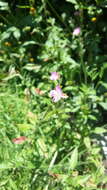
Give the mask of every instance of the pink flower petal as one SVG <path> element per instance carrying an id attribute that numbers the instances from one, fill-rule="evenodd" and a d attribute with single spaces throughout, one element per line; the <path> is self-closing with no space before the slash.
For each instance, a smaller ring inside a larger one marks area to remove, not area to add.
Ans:
<path id="1" fill-rule="evenodd" d="M 62 91 L 59 85 L 57 85 L 54 90 L 51 90 L 50 93 L 50 97 L 52 98 L 53 102 L 57 102 L 62 98 L 66 99 L 68 96 L 62 92 Z"/>
<path id="2" fill-rule="evenodd" d="M 52 97 L 53 102 L 57 102 L 61 99 L 61 95 L 55 90 L 51 90 L 50 93 L 50 97 Z"/>
<path id="3" fill-rule="evenodd" d="M 80 34 L 81 30 L 81 29 L 82 28 L 78 27 L 74 29 L 73 34 L 74 36 L 78 36 Z"/>
<path id="4" fill-rule="evenodd" d="M 58 93 L 60 94 L 58 95 L 62 95 L 62 91 L 59 85 L 57 85 L 55 89 L 57 92 Z"/>
<path id="5" fill-rule="evenodd" d="M 50 80 L 58 80 L 60 77 L 59 73 L 55 72 L 52 72 L 50 78 Z"/>
<path id="6" fill-rule="evenodd" d="M 50 93 L 50 97 L 53 97 L 56 93 L 56 91 L 55 90 L 51 90 Z"/>
<path id="7" fill-rule="evenodd" d="M 11 141 L 15 144 L 20 144 L 24 142 L 27 138 L 28 137 L 22 136 L 21 137 L 15 138 Z"/>

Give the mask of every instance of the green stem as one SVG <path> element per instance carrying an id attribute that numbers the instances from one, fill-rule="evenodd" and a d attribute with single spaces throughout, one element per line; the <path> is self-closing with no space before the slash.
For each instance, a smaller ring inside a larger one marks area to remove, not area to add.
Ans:
<path id="1" fill-rule="evenodd" d="M 80 55 L 79 53 L 80 57 L 81 69 L 82 69 L 84 76 L 84 83 L 87 84 L 87 75 L 86 66 L 84 62 L 84 55 L 83 44 L 83 40 L 81 36 L 80 38 Z"/>
<path id="2" fill-rule="evenodd" d="M 80 58 L 81 68 L 83 72 L 84 76 L 84 83 L 87 84 L 87 75 L 86 66 L 84 62 L 84 45 L 83 36 L 81 35 L 79 39 L 80 49 L 79 56 Z M 81 9 L 81 15 L 80 19 L 81 17 L 80 21 L 81 25 L 80 23 L 81 29 L 82 32 L 83 30 L 83 9 Z"/>

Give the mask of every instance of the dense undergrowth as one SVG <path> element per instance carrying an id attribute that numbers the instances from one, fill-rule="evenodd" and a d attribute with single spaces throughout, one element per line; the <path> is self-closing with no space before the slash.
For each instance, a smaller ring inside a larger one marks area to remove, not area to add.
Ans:
<path id="1" fill-rule="evenodd" d="M 106 189 L 107 178 L 103 164 L 104 155 L 103 155 L 97 139 L 106 132 L 107 97 L 107 27 L 106 22 L 107 12 L 107 0 L 50 0 L 40 0 L 36 1 L 32 0 L 4 1 L 0 0 L 0 5 L 0 190 L 99 190 Z"/>

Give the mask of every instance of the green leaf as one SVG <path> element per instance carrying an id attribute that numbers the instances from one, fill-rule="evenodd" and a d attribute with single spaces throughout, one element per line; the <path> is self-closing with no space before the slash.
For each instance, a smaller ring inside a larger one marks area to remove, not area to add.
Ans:
<path id="1" fill-rule="evenodd" d="M 8 39 L 10 37 L 11 33 L 8 31 L 6 31 L 2 33 L 1 38 L 2 41 Z"/>
<path id="2" fill-rule="evenodd" d="M 26 8 L 30 8 L 31 7 L 27 5 L 21 6 L 23 5 L 15 5 L 19 8 L 26 9 Z"/>
<path id="3" fill-rule="evenodd" d="M 8 3 L 0 1 L 0 6 L 2 7 L 3 6 L 7 6 L 8 4 Z"/>
<path id="4" fill-rule="evenodd" d="M 44 120 L 46 121 L 50 120 L 51 116 L 52 118 L 56 112 L 56 110 L 51 110 L 53 111 L 48 111 L 45 116 Z"/>
<path id="5" fill-rule="evenodd" d="M 107 102 L 102 102 L 98 104 L 102 107 L 103 107 L 104 110 L 107 110 Z"/>
<path id="6" fill-rule="evenodd" d="M 73 87 L 72 86 L 68 86 L 63 89 L 66 91 L 72 91 Z"/>
<path id="7" fill-rule="evenodd" d="M 56 151 L 53 156 L 48 169 L 49 170 L 52 168 L 56 160 L 58 153 L 57 151 Z"/>
<path id="8" fill-rule="evenodd" d="M 20 30 L 17 28 L 13 26 L 13 27 L 8 28 L 5 32 L 2 33 L 1 38 L 2 41 L 9 38 L 11 35 L 12 33 L 13 35 L 16 39 L 19 39 L 20 35 Z"/>
<path id="9" fill-rule="evenodd" d="M 91 148 L 91 142 L 89 137 L 85 137 L 84 139 L 84 143 L 88 150 L 89 149 Z"/>
<path id="10" fill-rule="evenodd" d="M 67 0 L 65 1 L 69 2 L 73 4 L 77 4 L 76 0 Z"/>
<path id="11" fill-rule="evenodd" d="M 37 141 L 38 146 L 39 144 L 39 152 L 40 154 L 46 156 L 44 157 L 48 157 L 47 144 L 46 146 L 45 139 L 44 138 L 39 138 Z"/>
<path id="12" fill-rule="evenodd" d="M 106 69 L 107 69 L 107 63 L 103 63 L 103 67 L 102 65 L 101 70 L 99 74 L 100 78 L 102 78 Z"/>
<path id="13" fill-rule="evenodd" d="M 29 124 L 23 123 L 25 124 L 17 124 L 18 127 L 20 131 L 25 132 L 31 129 L 33 127 L 31 126 L 33 125 Z"/>
<path id="14" fill-rule="evenodd" d="M 0 10 L 9 10 L 9 7 L 7 2 L 4 2 L 0 1 Z"/>
<path id="15" fill-rule="evenodd" d="M 72 153 L 69 163 L 70 166 L 68 167 L 72 170 L 75 169 L 76 166 L 78 161 L 78 149 L 76 147 L 72 152 Z"/>
<path id="16" fill-rule="evenodd" d="M 7 77 L 7 74 L 5 73 L 0 73 L 0 80 L 2 80 Z"/>
<path id="17" fill-rule="evenodd" d="M 11 179 L 9 179 L 10 186 L 12 187 L 12 190 L 18 190 L 17 185 L 16 187 L 15 181 L 14 181 Z"/>
<path id="18" fill-rule="evenodd" d="M 99 81 L 97 85 L 98 87 L 100 85 L 107 89 L 107 83 L 105 82 Z"/>
<path id="19" fill-rule="evenodd" d="M 5 78 L 2 79 L 3 81 L 7 81 L 16 77 L 20 77 L 18 78 L 22 79 L 22 76 L 20 74 L 14 73 L 15 74 L 10 74 Z"/>
<path id="20" fill-rule="evenodd" d="M 41 66 L 39 65 L 32 64 L 28 64 L 24 67 L 23 68 L 29 71 L 39 72 L 38 71 L 40 70 Z"/>
<path id="21" fill-rule="evenodd" d="M 8 181 L 8 179 L 4 180 L 1 180 L 0 183 L 0 187 L 5 185 Z"/>
<path id="22" fill-rule="evenodd" d="M 18 41 L 20 37 L 21 36 L 20 31 L 21 30 L 17 29 L 13 32 L 13 35 Z"/>
<path id="23" fill-rule="evenodd" d="M 36 43 L 35 41 L 25 41 L 27 42 L 23 43 L 23 47 L 24 46 L 32 45 Z"/>
<path id="24" fill-rule="evenodd" d="M 0 164 L 0 170 L 10 169 L 14 167 L 13 166 L 10 162 L 4 162 Z"/>
<path id="25" fill-rule="evenodd" d="M 100 151 L 100 148 L 96 147 L 98 148 L 94 147 L 96 148 L 92 148 L 91 153 L 94 155 L 98 155 Z"/>
<path id="26" fill-rule="evenodd" d="M 90 175 L 85 175 L 83 176 L 78 176 L 78 181 L 77 179 L 78 183 L 78 184 L 83 185 L 85 185 L 83 184 L 87 182 L 87 180 L 92 176 Z"/>
<path id="27" fill-rule="evenodd" d="M 67 113 L 71 112 L 71 108 L 66 108 L 62 111 L 64 112 L 64 110 L 66 114 Z"/>
<path id="28" fill-rule="evenodd" d="M 38 120 L 38 116 L 35 114 L 31 112 L 28 112 L 28 116 L 27 117 L 29 122 L 34 125 Z"/>
<path id="29" fill-rule="evenodd" d="M 105 129 L 101 127 L 96 127 L 94 131 L 92 131 L 96 134 L 100 134 L 106 132 L 106 129 Z"/>

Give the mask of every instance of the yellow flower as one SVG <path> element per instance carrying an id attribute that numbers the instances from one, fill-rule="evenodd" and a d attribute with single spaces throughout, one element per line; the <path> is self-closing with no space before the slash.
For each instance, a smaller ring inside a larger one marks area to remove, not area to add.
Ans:
<path id="1" fill-rule="evenodd" d="M 9 42 L 5 42 L 4 45 L 10 47 L 11 45 L 11 43 Z"/>
<path id="2" fill-rule="evenodd" d="M 35 14 L 36 10 L 34 7 L 31 7 L 30 10 L 30 14 L 33 15 Z"/>
<path id="3" fill-rule="evenodd" d="M 30 58 L 29 60 L 30 62 L 34 62 L 34 58 Z"/>
<path id="4" fill-rule="evenodd" d="M 92 17 L 91 20 L 92 22 L 96 22 L 97 18 L 96 17 Z"/>

